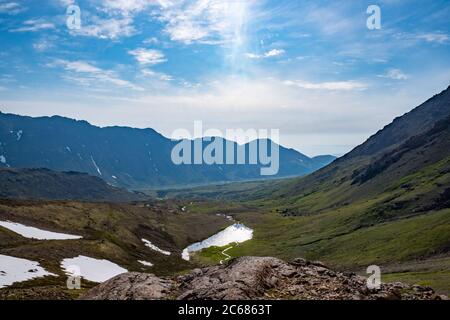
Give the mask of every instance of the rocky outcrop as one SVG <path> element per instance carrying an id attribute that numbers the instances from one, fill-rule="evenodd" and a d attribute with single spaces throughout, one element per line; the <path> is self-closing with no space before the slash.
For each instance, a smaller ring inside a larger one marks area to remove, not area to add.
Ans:
<path id="1" fill-rule="evenodd" d="M 139 273 L 133 272 L 119 275 L 93 288 L 82 299 L 97 300 L 151 300 L 167 299 L 173 285 L 172 281 L 159 278 L 151 274 Z"/>
<path id="2" fill-rule="evenodd" d="M 172 278 L 159 278 L 151 274 L 133 273 L 122 274 L 90 290 L 82 299 L 98 299 L 115 300 L 132 299 L 136 300 L 175 299 L 189 300 L 198 299 L 244 300 L 249 299 L 389 299 L 442 299 L 446 297 L 436 295 L 431 288 L 396 283 L 382 284 L 380 289 L 368 289 L 365 278 L 354 274 L 336 272 L 328 268 L 319 262 L 309 262 L 303 259 L 296 259 L 289 264 L 279 259 L 267 257 L 242 257 L 231 261 L 226 265 L 208 267 L 194 270 L 188 274 Z"/>

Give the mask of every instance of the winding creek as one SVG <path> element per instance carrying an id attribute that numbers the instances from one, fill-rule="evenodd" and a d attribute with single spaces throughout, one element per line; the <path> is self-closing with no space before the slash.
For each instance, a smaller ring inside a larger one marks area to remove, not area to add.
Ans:
<path id="1" fill-rule="evenodd" d="M 253 230 L 240 223 L 235 223 L 227 228 L 212 236 L 200 242 L 195 243 L 189 246 L 183 250 L 182 255 L 182 259 L 189 261 L 190 259 L 190 253 L 199 251 L 206 248 L 214 246 L 222 247 L 234 243 L 241 243 L 249 240 L 253 238 Z M 221 263 L 231 258 L 231 257 L 224 252 L 232 248 L 232 246 L 221 252 L 227 258 L 223 260 L 222 259 Z"/>

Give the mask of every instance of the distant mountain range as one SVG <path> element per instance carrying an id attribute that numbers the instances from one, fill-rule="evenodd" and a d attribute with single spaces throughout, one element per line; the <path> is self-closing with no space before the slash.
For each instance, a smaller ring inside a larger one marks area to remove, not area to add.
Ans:
<path id="1" fill-rule="evenodd" d="M 125 127 L 108 127 L 102 128 L 94 126 L 85 121 L 79 121 L 58 116 L 35 118 L 10 114 L 0 113 L 0 167 L 27 168 L 46 168 L 58 171 L 74 171 L 87 173 L 101 178 L 112 185 L 135 189 L 157 187 L 203 184 L 215 182 L 254 180 L 269 177 L 260 175 L 260 165 L 247 164 L 243 165 L 174 165 L 171 160 L 171 151 L 177 142 L 163 136 L 152 129 L 140 129 Z M 304 175 L 312 172 L 335 160 L 334 156 L 322 156 L 311 158 L 297 151 L 280 146 L 280 168 L 278 174 L 269 178 L 275 178 Z M 233 143 L 235 151 L 238 144 Z M 246 151 L 250 146 L 246 145 Z"/>

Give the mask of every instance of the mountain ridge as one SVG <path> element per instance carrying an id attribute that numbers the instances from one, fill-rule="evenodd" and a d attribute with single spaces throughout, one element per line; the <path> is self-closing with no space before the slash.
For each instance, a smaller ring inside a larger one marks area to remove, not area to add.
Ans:
<path id="1" fill-rule="evenodd" d="M 184 184 L 196 184 L 261 179 L 260 171 L 261 165 L 244 164 L 240 165 L 175 165 L 171 160 L 171 152 L 178 141 L 172 141 L 150 128 L 142 129 L 119 126 L 97 127 L 84 120 L 78 120 L 57 116 L 32 118 L 34 117 L 0 113 L 0 167 L 34 168 L 41 167 L 59 171 L 78 171 L 101 177 L 110 184 L 132 189 L 173 186 Z M 297 151 L 280 146 L 280 169 L 278 174 L 269 178 L 275 178 L 304 175 L 316 170 L 335 158 L 329 156 L 317 159 L 310 158 Z M 237 150 L 237 143 L 231 141 L 233 150 Z M 244 149 L 250 148 L 247 143 Z"/>

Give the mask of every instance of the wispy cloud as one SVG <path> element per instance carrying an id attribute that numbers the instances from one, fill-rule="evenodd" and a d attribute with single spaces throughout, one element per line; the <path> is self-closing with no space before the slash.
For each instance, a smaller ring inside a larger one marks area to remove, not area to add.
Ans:
<path id="1" fill-rule="evenodd" d="M 83 61 L 77 61 L 57 60 L 50 64 L 49 67 L 62 66 L 66 71 L 70 73 L 64 76 L 65 79 L 74 81 L 80 84 L 94 87 L 98 85 L 98 82 L 109 84 L 113 84 L 115 86 L 125 88 L 130 88 L 134 90 L 141 91 L 144 89 L 126 80 L 120 79 L 113 71 L 109 70 L 105 70 L 98 67 L 90 63 Z"/>
<path id="2" fill-rule="evenodd" d="M 359 91 L 367 89 L 367 85 L 364 83 L 356 81 L 347 81 L 327 82 L 313 83 L 311 82 L 295 81 L 288 80 L 283 82 L 285 85 L 292 86 L 304 89 L 311 90 L 319 90 L 342 91 L 346 91 L 357 90 Z"/>
<path id="3" fill-rule="evenodd" d="M 133 25 L 133 19 L 129 18 L 113 19 L 115 18 L 107 19 L 102 19 L 94 16 L 91 23 L 87 25 L 83 25 L 80 29 L 76 30 L 71 30 L 71 34 L 77 35 L 93 37 L 104 39 L 115 40 L 122 37 L 129 37 L 135 34 L 136 30 Z"/>
<path id="4" fill-rule="evenodd" d="M 23 26 L 15 29 L 11 29 L 10 32 L 33 32 L 51 29 L 55 29 L 55 25 L 51 22 L 49 22 L 41 18 L 39 19 L 33 19 L 27 20 L 23 22 Z"/>
<path id="5" fill-rule="evenodd" d="M 102 5 L 103 9 L 113 14 L 119 14 L 125 16 L 129 16 L 140 12 L 144 10 L 148 7 L 157 3 L 157 0 L 103 0 Z"/>
<path id="6" fill-rule="evenodd" d="M 285 54 L 285 50 L 281 49 L 273 49 L 271 50 L 266 52 L 262 54 L 247 53 L 244 55 L 248 58 L 253 59 L 258 59 L 276 57 Z"/>
<path id="7" fill-rule="evenodd" d="M 153 49 L 137 48 L 137 49 L 129 51 L 128 53 L 133 56 L 135 57 L 139 64 L 144 65 L 154 65 L 162 63 L 167 61 L 167 60 L 162 52 L 158 50 Z"/>
<path id="8" fill-rule="evenodd" d="M 420 34 L 417 34 L 416 37 L 417 39 L 424 40 L 428 42 L 436 42 L 441 44 L 444 43 L 448 42 L 450 38 L 449 37 L 447 34 L 441 33 L 424 33 Z"/>
<path id="9" fill-rule="evenodd" d="M 404 33 L 399 33 L 395 34 L 395 38 L 412 42 L 414 43 L 420 41 L 426 41 L 424 42 L 443 44 L 448 43 L 450 39 L 450 37 L 448 34 L 441 32 L 433 32 L 411 33 L 406 33 L 402 32 Z"/>
<path id="10" fill-rule="evenodd" d="M 0 3 L 0 13 L 2 13 L 10 15 L 15 15 L 27 10 L 27 9 L 20 4 L 16 2 L 8 2 L 4 3 Z"/>
<path id="11" fill-rule="evenodd" d="M 55 47 L 54 43 L 50 40 L 46 38 L 42 38 L 33 43 L 33 49 L 38 52 L 45 52 Z"/>
<path id="12" fill-rule="evenodd" d="M 164 73 L 156 72 L 150 69 L 142 69 L 141 72 L 143 76 L 148 77 L 156 78 L 162 81 L 172 81 L 174 80 L 172 76 Z"/>
<path id="13" fill-rule="evenodd" d="M 381 78 L 386 78 L 396 80 L 406 80 L 410 77 L 404 73 L 399 69 L 389 69 L 385 74 L 379 75 L 377 76 Z"/>

